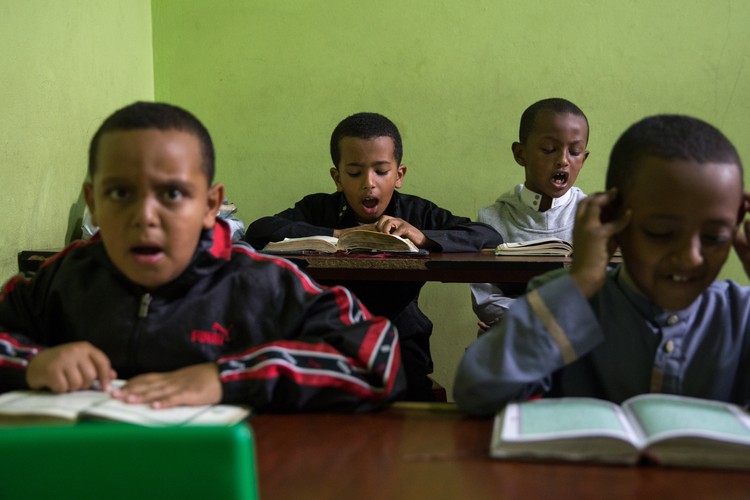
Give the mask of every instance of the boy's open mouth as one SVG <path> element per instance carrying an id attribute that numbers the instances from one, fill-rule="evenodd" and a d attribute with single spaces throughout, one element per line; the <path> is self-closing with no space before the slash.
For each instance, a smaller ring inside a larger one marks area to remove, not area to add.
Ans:
<path id="1" fill-rule="evenodd" d="M 163 249 L 160 247 L 147 245 L 149 246 L 135 246 L 131 248 L 131 253 L 137 263 L 144 265 L 154 265 L 161 261 L 163 254 Z"/>
<path id="2" fill-rule="evenodd" d="M 557 186 L 562 186 L 566 185 L 568 181 L 569 175 L 567 172 L 561 172 L 563 171 L 559 172 L 555 172 L 552 177 L 552 182 Z"/>
<path id="3" fill-rule="evenodd" d="M 137 262 L 147 265 L 152 265 L 160 262 L 162 257 L 164 254 L 164 250 L 160 247 L 153 245 L 139 245 L 130 249 L 130 251 Z"/>
<path id="4" fill-rule="evenodd" d="M 378 199 L 376 198 L 367 198 L 363 199 L 362 204 L 366 209 L 372 209 L 376 207 L 378 203 Z"/>

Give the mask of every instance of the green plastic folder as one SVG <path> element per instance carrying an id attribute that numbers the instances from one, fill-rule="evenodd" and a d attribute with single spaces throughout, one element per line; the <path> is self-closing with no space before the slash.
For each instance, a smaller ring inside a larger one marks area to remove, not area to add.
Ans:
<path id="1" fill-rule="evenodd" d="M 99 423 L 92 422 L 69 426 L 22 427 L 0 430 L 0 497 L 4 500 L 48 498 L 63 499 L 126 499 L 130 500 L 211 498 L 220 499 L 257 499 L 258 493 L 253 436 L 246 422 L 230 426 L 192 426 L 155 428 L 116 423 Z"/>

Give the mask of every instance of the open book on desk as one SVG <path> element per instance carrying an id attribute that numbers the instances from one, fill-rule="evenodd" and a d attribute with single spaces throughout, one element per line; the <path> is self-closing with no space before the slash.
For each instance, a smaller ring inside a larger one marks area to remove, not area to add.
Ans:
<path id="1" fill-rule="evenodd" d="M 561 460 L 629 464 L 642 462 L 670 466 L 750 469 L 750 416 L 738 406 L 721 402 L 663 394 L 644 394 L 629 399 L 620 406 L 606 401 L 590 398 L 572 398 L 546 399 L 510 404 L 495 417 L 490 448 L 491 457 L 525 460 Z"/>
<path id="2" fill-rule="evenodd" d="M 391 234 L 367 230 L 351 230 L 338 238 L 330 236 L 314 236 L 295 238 L 286 238 L 281 241 L 268 243 L 261 251 L 266 253 L 283 254 L 299 254 L 307 252 L 314 252 L 331 254 L 339 252 L 352 253 L 419 253 L 424 252 L 419 249 L 410 240 Z"/>
<path id="3" fill-rule="evenodd" d="M 571 243 L 557 238 L 541 238 L 539 239 L 534 239 L 521 242 L 506 242 L 502 243 L 495 248 L 495 255 L 504 256 L 561 256 L 566 257 L 571 256 L 573 252 L 573 248 Z"/>
<path id="4" fill-rule="evenodd" d="M 219 425 L 230 425 L 243 420 L 250 414 L 249 409 L 240 406 L 226 405 L 183 406 L 161 409 L 154 409 L 145 404 L 129 404 L 112 398 L 109 393 L 97 390 L 87 390 L 58 394 L 45 391 L 13 391 L 0 395 L 0 427 L 7 426 L 40 423 L 52 423 L 71 424 L 85 420 L 107 420 L 147 426 Z M 122 381 L 117 382 L 122 385 Z"/>

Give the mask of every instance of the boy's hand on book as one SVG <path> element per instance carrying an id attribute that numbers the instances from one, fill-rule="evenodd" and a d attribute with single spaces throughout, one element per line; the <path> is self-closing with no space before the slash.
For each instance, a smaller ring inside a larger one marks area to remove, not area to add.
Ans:
<path id="1" fill-rule="evenodd" d="M 374 225 L 377 231 L 401 237 L 411 241 L 419 248 L 427 248 L 431 242 L 421 231 L 403 219 L 382 215 Z"/>
<path id="2" fill-rule="evenodd" d="M 128 403 L 141 404 L 149 404 L 154 408 L 166 408 L 181 405 L 208 405 L 220 403 L 222 396 L 222 388 L 217 363 L 210 362 L 190 366 L 170 372 L 158 373 L 151 373 L 137 376 L 129 380 L 127 385 L 112 393 L 113 397 Z"/>
<path id="3" fill-rule="evenodd" d="M 589 298 L 603 285 L 606 274 L 606 269 L 612 256 L 617 249 L 616 234 L 625 228 L 630 221 L 631 214 L 629 210 L 623 214 L 610 218 L 601 216 L 611 207 L 617 196 L 616 189 L 612 189 L 607 192 L 592 194 L 580 202 L 577 209 L 573 243 L 574 247 L 573 260 L 571 266 L 571 276 L 584 295 Z"/>
<path id="4" fill-rule="evenodd" d="M 100 386 L 105 390 L 109 389 L 111 381 L 115 379 L 116 375 L 106 354 L 88 342 L 72 342 L 43 350 L 30 361 L 26 373 L 26 381 L 31 389 L 42 389 L 46 388 L 56 393 L 70 392 L 80 390 L 89 389 L 98 381 Z"/>
<path id="5" fill-rule="evenodd" d="M 750 277 L 750 219 L 746 219 L 747 212 L 750 212 L 750 192 L 745 192 L 743 198 L 743 203 L 738 218 L 738 227 L 734 241 L 734 249 L 743 265 L 746 274 Z"/>

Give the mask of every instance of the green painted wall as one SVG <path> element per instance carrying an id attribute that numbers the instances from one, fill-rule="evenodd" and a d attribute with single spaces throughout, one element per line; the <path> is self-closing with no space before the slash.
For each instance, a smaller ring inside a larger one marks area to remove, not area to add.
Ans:
<path id="1" fill-rule="evenodd" d="M 519 116 L 527 104 L 544 97 L 563 96 L 579 104 L 591 120 L 590 156 L 578 185 L 588 192 L 602 189 L 609 148 L 629 124 L 650 113 L 676 112 L 696 115 L 720 127 L 734 141 L 744 159 L 750 159 L 750 138 L 745 129 L 750 107 L 750 2 L 725 0 L 606 1 L 582 0 L 562 4 L 556 0 L 518 2 L 491 0 L 444 1 L 428 0 L 354 2 L 347 0 L 254 0 L 153 0 L 155 98 L 185 105 L 206 121 L 217 143 L 219 177 L 246 222 L 286 208 L 307 193 L 333 190 L 327 146 L 332 128 L 346 115 L 360 111 L 380 111 L 398 123 L 404 138 L 404 161 L 409 168 L 402 191 L 424 196 L 457 213 L 475 218 L 478 209 L 522 179 L 522 171 L 512 160 L 510 144 L 516 138 Z M 450 387 L 455 366 L 476 331 L 467 285 L 427 284 L 420 301 L 436 326 L 433 342 L 437 380 Z M 723 273 L 747 283 L 735 259 Z"/>
<path id="2" fill-rule="evenodd" d="M 137 99 L 153 99 L 153 71 L 150 0 L 0 0 L 0 101 L 2 105 L 0 116 L 0 199 L 2 203 L 2 231 L 0 235 L 0 275 L 3 281 L 17 271 L 17 253 L 24 249 L 59 248 L 65 244 L 83 209 L 80 193 L 86 170 L 88 144 L 91 136 L 103 119 L 116 108 Z"/>

